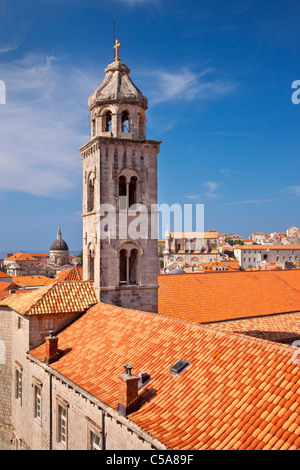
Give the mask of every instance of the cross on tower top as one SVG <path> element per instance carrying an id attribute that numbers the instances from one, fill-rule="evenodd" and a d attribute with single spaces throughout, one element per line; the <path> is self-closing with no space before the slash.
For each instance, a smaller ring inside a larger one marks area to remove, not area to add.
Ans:
<path id="1" fill-rule="evenodd" d="M 118 40 L 117 38 L 115 43 L 114 48 L 116 51 L 115 59 L 119 59 L 119 49 L 121 46 L 121 45 Z"/>

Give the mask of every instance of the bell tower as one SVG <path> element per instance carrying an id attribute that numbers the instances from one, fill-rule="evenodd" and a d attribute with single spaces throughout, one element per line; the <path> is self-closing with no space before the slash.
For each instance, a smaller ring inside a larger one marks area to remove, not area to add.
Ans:
<path id="1" fill-rule="evenodd" d="M 157 241 L 157 158 L 161 141 L 146 140 L 146 111 L 149 105 L 146 96 L 135 86 L 130 77 L 130 70 L 122 61 L 119 55 L 120 42 L 117 40 L 114 47 L 115 51 L 114 61 L 106 67 L 104 80 L 89 98 L 88 105 L 91 112 L 91 140 L 80 149 L 83 168 L 83 206 L 82 210 L 83 230 L 83 272 L 84 280 L 93 280 L 95 290 L 99 301 L 128 308 L 142 310 L 156 313 L 158 309 L 158 292 L 157 277 L 159 267 Z"/>

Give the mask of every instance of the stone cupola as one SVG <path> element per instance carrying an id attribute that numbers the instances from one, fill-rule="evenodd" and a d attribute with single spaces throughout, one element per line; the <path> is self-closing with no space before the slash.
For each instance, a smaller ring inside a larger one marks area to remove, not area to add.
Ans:
<path id="1" fill-rule="evenodd" d="M 92 114 L 91 119 L 91 138 L 98 137 L 97 136 L 133 139 L 146 139 L 146 123 L 145 112 L 148 108 L 148 101 L 146 97 L 136 86 L 132 81 L 129 75 L 131 70 L 124 64 L 119 56 L 119 47 L 122 45 L 116 39 L 114 60 L 105 70 L 105 78 L 99 87 L 93 92 L 89 98 L 88 103 L 89 108 Z"/>

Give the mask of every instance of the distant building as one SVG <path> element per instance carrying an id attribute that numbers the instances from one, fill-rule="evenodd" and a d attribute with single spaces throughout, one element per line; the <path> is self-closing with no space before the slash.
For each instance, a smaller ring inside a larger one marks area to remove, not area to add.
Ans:
<path id="1" fill-rule="evenodd" d="M 179 266 L 187 264 L 194 266 L 198 265 L 200 263 L 206 263 L 212 261 L 221 261 L 221 255 L 219 249 L 219 241 L 218 232 L 212 229 L 207 232 L 166 232 L 165 239 L 164 260 L 164 267 L 167 268 L 170 264 L 175 263 Z"/>
<path id="2" fill-rule="evenodd" d="M 234 247 L 234 256 L 238 259 L 241 269 L 245 270 L 256 267 L 263 262 L 266 264 L 273 263 L 283 268 L 290 267 L 286 263 L 298 261 L 300 260 L 300 245 L 240 245 Z"/>
<path id="3" fill-rule="evenodd" d="M 54 277 L 57 272 L 63 269 L 72 267 L 75 262 L 75 258 L 70 258 L 68 245 L 62 238 L 61 232 L 59 227 L 57 237 L 51 245 L 49 253 L 26 253 L 23 251 L 14 254 L 9 253 L 4 261 L 4 268 L 7 274 L 12 277 L 35 276 L 39 276 Z"/>

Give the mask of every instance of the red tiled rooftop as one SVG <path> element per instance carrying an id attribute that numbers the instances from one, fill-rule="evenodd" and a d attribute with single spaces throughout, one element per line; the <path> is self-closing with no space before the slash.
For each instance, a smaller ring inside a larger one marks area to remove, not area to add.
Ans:
<path id="1" fill-rule="evenodd" d="M 158 296 L 159 314 L 201 323 L 274 314 L 285 312 L 295 312 L 300 311 L 300 270 L 293 270 L 240 272 L 236 271 L 206 273 L 164 274 L 158 276 Z"/>
<path id="2" fill-rule="evenodd" d="M 281 342 L 291 344 L 295 341 L 300 341 L 300 312 L 295 313 L 288 313 L 276 315 L 271 315 L 260 317 L 241 319 L 231 321 L 219 322 L 211 324 L 212 327 L 225 332 L 237 333 L 274 342 Z"/>
<path id="3" fill-rule="evenodd" d="M 13 277 L 4 272 L 0 271 L 0 278 L 10 278 Z"/>
<path id="4" fill-rule="evenodd" d="M 55 279 L 50 279 L 48 280 L 48 284 L 50 284 L 57 281 L 82 281 L 83 279 L 83 267 L 81 266 L 75 266 L 64 270 L 59 273 Z"/>
<path id="5" fill-rule="evenodd" d="M 20 251 L 22 252 L 19 252 L 10 256 L 11 257 L 6 258 L 6 261 L 37 261 L 37 259 L 32 256 L 33 255 Z"/>
<path id="6" fill-rule="evenodd" d="M 274 245 L 270 244 L 272 245 L 237 245 L 233 246 L 234 250 L 238 249 L 245 250 L 294 250 L 300 250 L 300 245 L 295 245 L 297 244 L 291 245 Z"/>
<path id="7" fill-rule="evenodd" d="M 42 286 L 46 285 L 49 280 L 49 278 L 45 276 L 41 275 L 36 275 L 32 276 L 17 276 L 13 277 L 13 282 L 20 287 L 38 286 Z"/>
<path id="8" fill-rule="evenodd" d="M 140 390 L 141 405 L 139 410 L 129 415 L 129 419 L 170 448 L 186 450 L 225 449 L 299 449 L 300 419 L 300 390 L 299 367 L 291 361 L 293 349 L 288 346 L 266 342 L 237 334 L 225 333 L 209 327 L 176 320 L 166 317 L 98 303 L 58 335 L 59 339 L 58 348 L 66 353 L 50 366 L 70 380 L 114 409 L 118 407 L 118 377 L 123 371 L 123 363 L 132 365 L 134 374 L 147 371 L 152 380 Z M 178 377 L 170 374 L 170 367 L 181 359 L 188 361 L 192 364 Z M 39 360 L 44 361 L 45 345 L 29 352 Z M 288 438 L 281 437 L 288 429 Z"/>
<path id="9" fill-rule="evenodd" d="M 77 313 L 85 311 L 92 305 L 98 301 L 90 281 L 81 281 L 79 282 L 56 282 L 44 287 L 32 291 L 21 296 L 17 296 L 13 294 L 0 301 L 0 306 L 6 306 L 22 314 L 29 315 L 42 314 Z"/>

